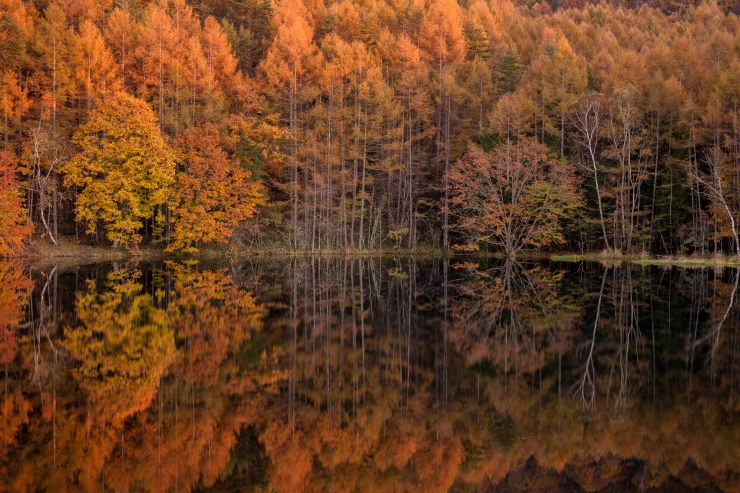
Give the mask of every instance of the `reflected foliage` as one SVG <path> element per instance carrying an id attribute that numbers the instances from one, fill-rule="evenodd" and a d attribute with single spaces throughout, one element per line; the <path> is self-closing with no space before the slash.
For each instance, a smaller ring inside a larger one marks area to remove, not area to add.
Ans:
<path id="1" fill-rule="evenodd" d="M 107 275 L 107 289 L 99 293 L 95 281 L 89 281 L 87 292 L 77 294 L 76 311 L 78 324 L 76 328 L 65 331 L 64 345 L 74 359 L 81 363 L 71 372 L 93 402 L 104 407 L 114 420 L 119 420 L 147 407 L 151 401 L 160 379 L 174 352 L 174 336 L 166 311 L 156 306 L 154 297 L 148 293 L 142 293 L 142 285 L 138 282 L 141 275 L 140 270 L 117 270 Z"/>
<path id="2" fill-rule="evenodd" d="M 3 299 L 18 300 L 1 311 L 4 335 L 0 491 L 466 491 L 677 490 L 740 490 L 738 404 L 740 352 L 737 270 L 663 270 L 626 265 L 564 264 L 514 260 L 316 259 L 293 258 L 221 266 L 177 263 L 25 270 L 11 264 L 1 265 Z"/>

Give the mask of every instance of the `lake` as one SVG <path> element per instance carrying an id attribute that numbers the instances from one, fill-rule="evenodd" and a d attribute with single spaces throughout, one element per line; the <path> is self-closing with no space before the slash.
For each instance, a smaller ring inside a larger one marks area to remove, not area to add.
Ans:
<path id="1" fill-rule="evenodd" d="M 233 261 L 178 261 L 32 267 L 0 261 L 0 360 L 1 366 L 0 491 L 195 491 L 199 492 L 268 491 L 505 491 L 740 491 L 740 319 L 737 269 L 684 269 L 613 264 L 459 258 L 448 259 L 380 258 L 276 258 Z"/>

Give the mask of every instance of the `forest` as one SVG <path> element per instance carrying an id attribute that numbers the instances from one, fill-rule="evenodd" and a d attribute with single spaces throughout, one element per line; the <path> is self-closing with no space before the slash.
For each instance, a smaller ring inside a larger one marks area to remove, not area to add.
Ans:
<path id="1" fill-rule="evenodd" d="M 0 0 L 0 89 L 2 140 L 0 157 L 0 255 L 13 256 L 45 243 L 53 249 L 81 245 L 137 251 L 142 247 L 193 254 L 204 248 L 313 252 L 387 249 L 518 253 L 537 249 L 624 254 L 740 256 L 740 20 L 733 1 L 625 1 L 397 0 L 276 0 L 120 0 Z"/>

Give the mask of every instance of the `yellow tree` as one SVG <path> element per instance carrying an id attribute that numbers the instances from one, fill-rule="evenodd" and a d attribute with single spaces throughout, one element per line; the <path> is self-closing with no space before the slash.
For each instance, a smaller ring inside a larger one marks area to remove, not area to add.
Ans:
<path id="1" fill-rule="evenodd" d="M 198 251 L 192 244 L 200 241 L 209 242 L 228 242 L 237 224 L 253 215 L 257 206 L 265 203 L 265 194 L 262 186 L 259 182 L 253 181 L 251 172 L 233 164 L 219 144 L 219 133 L 213 125 L 207 124 L 188 129 L 178 140 L 176 149 L 178 161 L 182 171 L 177 174 L 177 182 L 172 196 L 174 209 L 173 220 L 174 224 L 173 243 L 167 248 L 173 250 Z"/>
<path id="2" fill-rule="evenodd" d="M 87 222 L 89 233 L 96 232 L 98 220 L 104 222 L 107 238 L 113 242 L 114 247 L 121 245 L 137 245 L 141 240 L 141 235 L 136 232 L 142 227 L 142 221 L 152 218 L 156 206 L 164 204 L 169 197 L 169 187 L 174 180 L 175 162 L 173 153 L 160 133 L 155 115 L 145 102 L 124 93 L 118 93 L 107 100 L 92 112 L 90 123 L 83 125 L 73 138 L 73 142 L 81 147 L 82 151 L 65 166 L 65 184 L 74 184 L 82 188 L 79 195 L 76 208 L 78 220 Z"/>

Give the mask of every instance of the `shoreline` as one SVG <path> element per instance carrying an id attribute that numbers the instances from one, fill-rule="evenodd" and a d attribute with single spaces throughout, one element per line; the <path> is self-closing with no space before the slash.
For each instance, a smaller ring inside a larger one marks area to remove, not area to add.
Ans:
<path id="1" fill-rule="evenodd" d="M 214 245 L 206 246 L 196 253 L 187 254 L 175 252 L 167 252 L 157 245 L 148 245 L 136 250 L 114 249 L 109 246 L 86 245 L 77 243 L 74 239 L 61 237 L 58 247 L 43 239 L 37 239 L 20 254 L 11 258 L 28 264 L 45 263 L 52 261 L 59 261 L 65 263 L 133 261 L 180 260 L 259 258 L 304 258 L 311 257 L 336 258 L 385 257 L 443 258 L 450 257 L 489 258 L 505 259 L 510 257 L 525 260 L 546 260 L 572 263 L 586 261 L 613 264 L 628 262 L 632 264 L 650 266 L 713 267 L 740 267 L 740 257 L 720 255 L 708 256 L 661 256 L 645 254 L 623 254 L 612 252 L 550 252 L 530 251 L 508 256 L 502 252 L 461 252 L 422 247 L 414 250 L 389 248 L 366 250 L 341 249 L 337 250 L 303 250 L 295 251 L 279 246 L 256 248 L 219 247 Z"/>
<path id="2" fill-rule="evenodd" d="M 643 254 L 606 254 L 602 252 L 590 252 L 582 254 L 576 253 L 571 253 L 553 254 L 549 257 L 551 261 L 567 262 L 572 263 L 585 261 L 615 264 L 628 262 L 635 265 L 654 266 L 704 267 L 740 267 L 740 257 L 734 256 L 707 256 L 703 257 L 699 256 L 658 256 Z"/>

